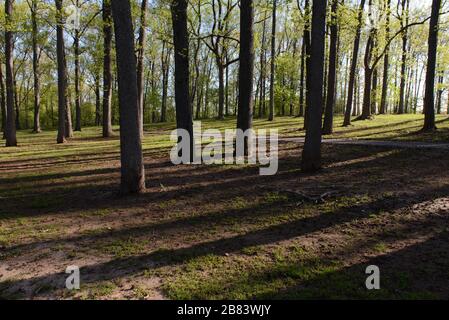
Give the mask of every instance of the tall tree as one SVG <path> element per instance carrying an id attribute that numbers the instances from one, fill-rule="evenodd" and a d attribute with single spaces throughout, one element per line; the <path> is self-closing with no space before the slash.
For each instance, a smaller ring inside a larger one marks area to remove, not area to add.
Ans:
<path id="1" fill-rule="evenodd" d="M 390 56 L 390 51 L 388 46 L 384 56 L 383 75 L 382 90 L 381 103 L 379 113 L 382 114 L 386 114 L 387 104 L 387 98 L 389 78 Z M 389 42 L 390 36 L 390 27 L 391 5 L 391 0 L 386 0 L 385 3 L 386 18 L 385 35 L 385 40 Z"/>
<path id="2" fill-rule="evenodd" d="M 406 80 L 406 72 L 408 51 L 408 28 L 404 28 L 409 22 L 409 10 L 410 0 L 401 0 L 401 26 L 404 30 L 402 33 L 402 47 L 401 66 L 401 70 L 400 93 L 400 99 L 398 109 L 398 114 L 403 114 L 405 111 L 405 102 L 406 96 L 405 98 Z"/>
<path id="3" fill-rule="evenodd" d="M 372 4 L 372 0 L 369 0 L 369 12 L 370 28 L 367 41 L 366 42 L 365 54 L 363 63 L 364 67 L 364 78 L 365 76 L 364 85 L 363 97 L 362 110 L 362 114 L 356 120 L 366 120 L 371 118 L 371 103 L 373 92 L 373 79 L 374 71 L 376 67 L 375 64 L 372 65 L 373 56 L 376 49 L 378 32 L 374 15 L 374 8 Z"/>
<path id="4" fill-rule="evenodd" d="M 13 21 L 12 17 L 13 11 L 13 4 L 14 0 L 5 0 L 5 17 L 6 21 L 5 36 L 5 53 L 6 75 L 6 128 L 5 132 L 6 144 L 7 147 L 12 147 L 17 146 L 16 129 L 14 103 L 14 76 L 13 49 L 14 51 L 12 25 Z"/>
<path id="5" fill-rule="evenodd" d="M 73 45 L 74 49 L 75 65 L 75 116 L 76 114 L 75 121 L 75 131 L 81 131 L 81 103 L 80 80 L 80 42 L 81 32 L 77 24 L 74 31 L 74 41 Z M 75 5 L 78 11 L 80 6 L 79 0 L 75 0 Z"/>
<path id="6" fill-rule="evenodd" d="M 118 85 L 119 89 L 120 121 L 121 171 L 121 194 L 142 193 L 145 189 L 145 174 L 140 131 L 139 130 L 139 107 L 137 81 L 137 63 L 135 54 L 134 35 L 133 25 L 131 13 L 131 8 L 129 0 L 112 0 L 111 5 L 115 31 L 117 57 Z"/>
<path id="7" fill-rule="evenodd" d="M 173 0 L 171 7 L 173 26 L 173 33 L 175 56 L 175 94 L 176 112 L 177 128 L 185 130 L 190 133 L 190 157 L 193 161 L 194 153 L 194 144 L 192 110 L 191 105 L 191 100 L 189 92 L 190 88 L 189 81 L 190 81 L 189 60 L 189 42 L 187 12 L 188 0 Z"/>
<path id="8" fill-rule="evenodd" d="M 144 59 L 146 40 L 147 13 L 147 0 L 141 0 L 141 10 L 140 23 L 138 44 L 137 61 L 137 77 L 138 85 L 139 107 L 139 116 L 140 120 L 139 125 L 140 125 L 139 129 L 143 137 L 144 131 L 143 127 L 144 121 Z"/>
<path id="9" fill-rule="evenodd" d="M 313 1 L 312 10 L 312 21 L 310 69 L 310 91 L 308 105 L 308 122 L 301 166 L 304 172 L 313 172 L 321 169 L 321 153 L 322 131 L 323 92 L 324 76 L 325 37 L 326 21 L 326 14 L 327 0 L 321 1 Z"/>
<path id="10" fill-rule="evenodd" d="M 360 46 L 361 32 L 363 21 L 363 13 L 365 5 L 365 0 L 361 0 L 358 15 L 357 25 L 356 30 L 356 34 L 354 42 L 350 72 L 347 96 L 346 108 L 343 126 L 349 126 L 351 123 L 352 105 L 353 107 L 354 89 L 355 79 L 358 62 L 359 48 Z"/>
<path id="11" fill-rule="evenodd" d="M 311 68 L 310 64 L 311 52 L 311 15 L 310 2 L 309 0 L 305 0 L 304 19 L 305 19 L 304 23 L 303 40 L 304 44 L 305 64 L 305 101 L 306 99 L 304 114 L 304 129 L 307 129 L 308 123 L 308 111 L 307 107 L 309 103 L 306 101 L 310 100 L 311 86 Z"/>
<path id="12" fill-rule="evenodd" d="M 302 39 L 301 59 L 300 74 L 300 84 L 299 107 L 299 117 L 305 117 L 307 86 L 309 83 L 307 74 L 307 70 L 309 66 L 310 60 L 310 4 L 309 0 L 305 0 L 303 17 L 304 19 L 304 27 Z M 301 10 L 300 3 L 298 0 L 298 9 Z"/>
<path id="13" fill-rule="evenodd" d="M 161 122 L 163 123 L 167 122 L 167 114 L 168 94 L 168 89 L 169 77 L 171 57 L 171 47 L 168 46 L 167 41 L 163 40 L 161 59 L 162 79 L 162 92 L 161 115 Z"/>
<path id="14" fill-rule="evenodd" d="M 38 0 L 32 0 L 30 4 L 31 15 L 32 21 L 32 36 L 33 58 L 33 65 L 34 87 L 34 116 L 33 133 L 41 133 L 40 122 L 40 99 L 41 101 L 40 93 L 41 89 L 40 80 L 40 50 L 38 42 L 38 32 L 39 34 L 37 18 L 38 4 Z"/>
<path id="15" fill-rule="evenodd" d="M 5 134 L 6 124 L 6 98 L 5 87 L 3 77 L 3 72 L 2 63 L 0 60 L 0 105 L 2 121 L 0 125 L 1 125 L 1 130 L 3 133 L 3 139 L 5 139 L 4 132 Z"/>
<path id="16" fill-rule="evenodd" d="M 63 11 L 63 5 L 62 0 L 55 0 L 56 10 L 57 32 L 57 53 L 58 75 L 58 127 L 57 144 L 65 143 L 66 133 L 66 125 L 67 99 L 67 75 L 65 57 L 65 45 L 63 23 L 64 25 Z"/>
<path id="17" fill-rule="evenodd" d="M 437 96 L 436 101 L 437 99 L 436 106 L 436 110 L 437 114 L 441 114 L 442 110 L 442 96 L 444 89 L 443 91 L 444 72 L 442 71 L 440 71 L 438 77 Z"/>
<path id="18" fill-rule="evenodd" d="M 331 10 L 330 33 L 330 40 L 329 57 L 327 89 L 327 97 L 324 121 L 323 130 L 323 134 L 332 134 L 333 130 L 333 118 L 335 106 L 336 85 L 337 63 L 338 39 L 338 0 L 332 0 Z"/>
<path id="19" fill-rule="evenodd" d="M 94 79 L 95 103 L 95 125 L 100 127 L 101 123 L 101 102 L 100 83 L 100 74 L 98 70 L 99 69 L 97 69 L 94 75 Z"/>
<path id="20" fill-rule="evenodd" d="M 428 52 L 427 69 L 425 86 L 424 109 L 425 119 L 422 131 L 427 132 L 436 130 L 435 117 L 435 82 L 436 68 L 437 52 L 438 40 L 439 22 L 439 18 L 441 7 L 441 0 L 433 0 L 432 6 L 428 42 Z"/>
<path id="21" fill-rule="evenodd" d="M 277 0 L 273 0 L 272 24 L 271 47 L 271 58 L 270 93 L 270 104 L 269 117 L 269 121 L 274 121 L 275 105 L 275 98 L 274 94 L 275 78 L 276 56 L 276 40 L 277 18 Z"/>
<path id="22" fill-rule="evenodd" d="M 214 59 L 218 70 L 218 119 L 224 119 L 225 113 L 225 72 L 228 67 L 238 61 L 238 59 L 229 59 L 228 56 L 230 41 L 236 41 L 233 37 L 229 36 L 230 32 L 228 29 L 229 25 L 228 20 L 230 19 L 234 9 L 238 6 L 239 1 L 233 2 L 231 0 L 227 0 L 225 4 L 223 0 L 212 0 L 211 5 L 213 16 L 212 28 L 210 34 L 206 36 L 200 36 L 204 43 L 214 55 Z"/>
<path id="23" fill-rule="evenodd" d="M 240 129 L 244 132 L 252 127 L 253 114 L 253 110 L 254 62 L 255 57 L 254 50 L 254 32 L 253 28 L 254 22 L 254 7 L 253 0 L 241 1 L 240 14 L 240 49 L 239 92 L 238 114 L 237 125 L 237 129 Z M 248 154 L 249 148 L 248 138 L 245 138 L 244 146 L 245 154 Z"/>
<path id="24" fill-rule="evenodd" d="M 112 25 L 111 0 L 103 0 L 103 29 L 104 45 L 103 68 L 103 137 L 107 138 L 113 136 L 112 125 L 112 60 L 111 56 L 112 46 Z"/>

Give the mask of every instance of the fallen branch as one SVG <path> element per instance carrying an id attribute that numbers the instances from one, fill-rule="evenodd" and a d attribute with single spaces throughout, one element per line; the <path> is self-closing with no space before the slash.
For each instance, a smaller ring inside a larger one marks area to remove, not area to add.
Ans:
<path id="1" fill-rule="evenodd" d="M 336 194 L 336 192 L 334 191 L 330 191 L 317 196 L 311 196 L 304 193 L 300 191 L 292 190 L 284 190 L 280 192 L 284 192 L 298 198 L 304 202 L 308 202 L 316 204 L 320 204 L 325 203 L 327 199 Z"/>
<path id="2" fill-rule="evenodd" d="M 336 191 L 329 191 L 324 193 L 317 196 L 308 195 L 300 191 L 296 190 L 289 189 L 285 190 L 281 190 L 274 188 L 263 188 L 271 192 L 276 192 L 280 194 L 286 194 L 297 199 L 302 203 L 306 202 L 310 203 L 319 204 L 325 203 L 327 199 L 339 193 Z"/>

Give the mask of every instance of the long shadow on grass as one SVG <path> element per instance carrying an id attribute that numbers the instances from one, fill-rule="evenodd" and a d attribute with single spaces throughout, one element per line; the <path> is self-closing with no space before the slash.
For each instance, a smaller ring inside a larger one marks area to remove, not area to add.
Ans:
<path id="1" fill-rule="evenodd" d="M 225 201 L 241 195 L 246 192 L 261 193 L 260 187 L 268 186 L 272 188 L 278 187 L 280 192 L 290 186 L 297 188 L 329 191 L 324 189 L 337 186 L 344 192 L 354 192 L 359 186 L 374 189 L 378 192 L 392 192 L 396 191 L 400 183 L 413 184 L 417 178 L 422 185 L 422 180 L 431 176 L 440 177 L 441 175 L 430 166 L 418 161 L 419 166 L 412 171 L 401 172 L 400 179 L 395 173 L 395 165 L 399 167 L 403 166 L 402 157 L 410 155 L 405 151 L 401 151 L 396 154 L 385 157 L 380 160 L 374 158 L 363 162 L 353 163 L 346 163 L 335 170 L 330 169 L 313 176 L 303 174 L 298 171 L 297 159 L 293 156 L 282 159 L 280 165 L 282 171 L 275 176 L 262 177 L 258 175 L 258 168 L 252 167 L 233 169 L 224 168 L 221 172 L 209 172 L 209 167 L 183 167 L 184 173 L 179 176 L 179 172 L 163 173 L 163 178 L 152 177 L 152 172 L 148 172 L 150 190 L 145 195 L 138 197 L 125 198 L 121 199 L 116 197 L 117 185 L 109 183 L 91 185 L 73 186 L 68 182 L 66 187 L 54 189 L 45 193 L 28 193 L 18 196 L 5 197 L 6 201 L 0 210 L 4 213 L 11 213 L 0 219 L 56 214 L 68 214 L 79 210 L 106 209 L 110 208 L 119 209 L 134 207 L 143 207 L 163 201 L 174 199 L 181 201 L 191 201 L 195 199 L 208 202 L 219 201 Z M 387 164 L 392 174 L 382 180 L 380 190 L 378 177 Z M 165 191 L 161 189 L 161 185 L 174 187 L 175 189 Z M 195 174 L 189 175 L 188 170 L 192 170 Z M 306 179 L 311 181 L 298 183 Z M 204 170 L 197 175 L 198 170 Z M 48 199 L 48 204 L 43 200 Z"/>
<path id="2" fill-rule="evenodd" d="M 62 156 L 58 156 L 17 160 L 8 160 L 4 161 L 0 160 L 0 171 L 8 171 L 28 169 L 38 169 L 51 168 L 57 166 L 83 165 L 110 161 L 120 161 L 120 153 L 118 149 L 117 151 L 105 152 L 98 153 L 98 152 L 91 153 L 73 154 Z M 155 157 L 156 155 L 159 159 L 161 155 L 165 156 L 169 154 L 170 149 L 166 148 L 162 149 L 156 149 L 144 150 L 143 154 L 146 159 Z"/>
<path id="3" fill-rule="evenodd" d="M 236 298 L 257 299 L 347 299 L 386 298 L 428 298 L 432 294 L 448 294 L 449 283 L 437 283 L 438 289 L 431 283 L 437 278 L 447 278 L 444 274 L 449 266 L 447 232 L 444 236 L 444 226 L 448 224 L 449 215 L 427 215 L 422 219 L 390 224 L 372 233 L 364 221 L 357 224 L 362 228 L 357 231 L 362 235 L 364 231 L 366 235 L 347 244 L 343 243 L 330 251 L 324 250 L 312 254 L 304 253 L 262 266 L 250 272 L 232 273 L 219 280 L 212 275 L 187 290 L 180 291 L 176 290 L 176 285 L 169 284 L 165 287 L 168 297 L 176 299 L 232 299 Z M 381 267 L 382 291 L 368 291 L 365 286 L 366 277 L 365 272 L 366 267 L 373 264 Z M 421 247 L 421 244 L 408 244 L 410 240 L 417 242 L 424 242 L 419 239 L 430 239 L 436 248 L 429 246 L 411 262 L 396 254 L 412 247 Z M 383 253 L 378 248 L 379 243 L 383 246 Z M 370 224 L 376 226 L 375 218 Z M 441 241 L 432 241 L 441 236 Z M 198 280 L 195 273 L 192 278 Z M 210 285 L 211 281 L 217 285 Z M 364 262 L 360 263 L 361 258 Z"/>
<path id="4" fill-rule="evenodd" d="M 449 299 L 449 279 L 448 275 L 449 263 L 449 232 L 445 231 L 438 234 L 423 242 L 409 246 L 394 252 L 374 257 L 364 262 L 343 268 L 334 268 L 334 271 L 318 273 L 317 275 L 305 280 L 299 278 L 295 279 L 294 275 L 301 274 L 301 270 L 308 267 L 307 265 L 293 264 L 272 270 L 264 275 L 260 275 L 261 279 L 270 280 L 289 277 L 298 284 L 285 289 L 275 289 L 253 297 L 257 299 L 396 299 Z M 365 282 L 368 276 L 365 272 L 369 265 L 374 265 L 380 268 L 380 281 L 381 289 L 369 291 L 366 287 Z"/>
<path id="5" fill-rule="evenodd" d="M 11 212 L 16 214 L 0 217 L 0 219 L 55 214 L 66 214 L 81 209 L 88 210 L 94 208 L 100 209 L 113 208 L 117 209 L 148 205 L 171 199 L 183 200 L 207 196 L 207 201 L 222 201 L 242 194 L 243 190 L 256 189 L 260 186 L 268 186 L 273 187 L 280 183 L 284 185 L 289 182 L 297 184 L 298 179 L 306 178 L 310 175 L 299 173 L 297 159 L 293 156 L 282 159 L 280 164 L 281 172 L 274 176 L 259 176 L 259 169 L 255 167 L 234 168 L 230 169 L 225 167 L 217 173 L 204 166 L 200 167 L 194 166 L 182 167 L 183 174 L 179 176 L 179 172 L 163 173 L 163 178 L 152 177 L 151 172 L 148 172 L 148 185 L 151 189 L 143 196 L 119 199 L 115 196 L 117 186 L 109 183 L 101 184 L 74 186 L 68 181 L 65 186 L 40 193 L 27 192 L 16 196 L 4 197 L 8 200 L 2 208 L 0 212 Z M 372 159 L 364 163 L 349 164 L 339 167 L 339 171 L 348 176 L 354 168 L 354 181 L 358 175 L 366 175 L 366 172 L 358 172 L 361 167 L 376 168 L 369 163 L 376 161 Z M 326 178 L 326 170 L 313 177 L 322 178 L 322 184 L 341 184 L 341 176 Z M 161 186 L 173 186 L 177 189 L 166 191 L 161 190 Z M 422 171 L 421 176 L 427 174 Z M 384 161 L 390 162 L 387 157 Z M 189 171 L 195 174 L 189 175 Z M 314 186 L 315 190 L 320 188 Z"/>
<path id="6" fill-rule="evenodd" d="M 373 216 L 385 210 L 398 209 L 413 203 L 419 203 L 425 200 L 433 199 L 440 194 L 449 195 L 446 187 L 427 191 L 419 197 L 412 197 L 403 202 L 399 202 L 395 199 L 378 199 L 368 204 L 356 205 L 338 210 L 331 214 L 322 214 L 317 216 L 307 217 L 268 227 L 261 230 L 252 231 L 241 235 L 204 242 L 184 248 L 157 251 L 144 255 L 134 256 L 116 259 L 108 262 L 85 267 L 80 270 L 83 278 L 83 283 L 91 283 L 99 281 L 111 280 L 133 275 L 145 270 L 160 267 L 186 263 L 193 259 L 212 254 L 220 256 L 231 253 L 238 252 L 245 248 L 276 243 L 341 225 L 353 221 Z M 58 288 L 64 288 L 65 274 L 55 273 L 27 280 L 9 281 L 8 288 L 19 288 L 27 284 L 41 285 L 49 285 Z"/>

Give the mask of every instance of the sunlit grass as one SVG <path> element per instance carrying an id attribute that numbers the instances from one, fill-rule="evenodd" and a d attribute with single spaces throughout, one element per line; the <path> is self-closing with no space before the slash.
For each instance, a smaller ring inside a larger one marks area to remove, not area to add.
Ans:
<path id="1" fill-rule="evenodd" d="M 61 145 L 56 145 L 56 131 L 47 131 L 38 135 L 25 131 L 18 132 L 19 148 L 2 148 L 0 155 L 0 160 L 6 160 L 15 159 L 19 157 L 23 159 L 37 159 L 41 158 L 91 155 L 97 153 L 117 153 L 119 149 L 119 127 L 114 127 L 116 136 L 109 139 L 101 139 L 101 128 L 89 127 L 80 132 L 75 132 L 74 139 L 69 139 L 67 144 Z M 353 121 L 351 126 L 347 127 L 341 126 L 343 120 L 341 116 L 335 116 L 334 134 L 324 138 L 341 138 L 387 140 L 426 141 L 440 142 L 449 141 L 449 118 L 445 115 L 437 115 L 437 121 L 438 131 L 430 134 L 418 134 L 423 124 L 423 115 L 378 115 L 373 120 L 361 121 Z M 304 137 L 305 133 L 303 129 L 304 125 L 303 118 L 291 117 L 278 117 L 272 122 L 262 119 L 254 119 L 254 129 L 277 129 L 281 136 L 298 137 Z M 143 143 L 144 150 L 153 150 L 171 147 L 170 134 L 175 127 L 174 123 L 146 125 L 146 133 Z M 236 121 L 233 117 L 225 120 L 202 120 L 202 130 L 213 129 L 223 130 L 235 128 Z"/>

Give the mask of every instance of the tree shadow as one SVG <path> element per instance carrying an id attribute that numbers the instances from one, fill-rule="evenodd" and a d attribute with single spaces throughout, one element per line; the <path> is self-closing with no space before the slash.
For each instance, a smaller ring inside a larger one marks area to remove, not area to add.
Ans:
<path id="1" fill-rule="evenodd" d="M 429 190 L 417 197 L 412 197 L 399 201 L 394 198 L 381 198 L 373 201 L 339 209 L 331 214 L 322 214 L 306 217 L 302 217 L 295 220 L 270 226 L 262 229 L 247 232 L 243 234 L 203 242 L 180 248 L 156 250 L 148 254 L 119 258 L 106 262 L 84 267 L 80 270 L 83 277 L 83 283 L 91 283 L 99 281 L 113 280 L 131 276 L 145 270 L 187 263 L 194 259 L 209 255 L 223 256 L 232 253 L 236 253 L 246 248 L 277 243 L 334 227 L 350 222 L 374 216 L 386 209 L 391 210 L 399 209 L 416 203 L 420 203 L 428 199 L 434 199 L 437 195 L 445 196 L 449 194 L 447 186 Z M 31 279 L 11 281 L 8 282 L 8 289 L 32 285 L 50 285 L 56 288 L 62 288 L 66 275 L 61 273 L 53 273 Z M 432 242 L 428 247 L 438 245 L 438 254 L 445 252 L 443 256 L 446 268 L 448 261 L 448 234 L 444 232 L 444 237 Z M 171 225 L 153 226 L 155 232 L 160 232 L 159 228 L 176 227 L 170 231 L 176 232 L 176 228 L 182 233 L 184 225 L 190 227 L 193 220 L 188 219 Z M 356 266 L 346 272 L 351 276 L 358 270 Z M 377 258 L 369 263 L 371 264 L 382 263 L 382 258 Z M 403 258 L 405 266 L 413 260 Z M 214 224 L 220 224 L 220 219 L 215 223 L 213 218 L 210 222 Z M 252 211 L 258 212 L 261 208 L 253 208 Z M 202 227 L 208 230 L 208 223 Z M 277 294 L 273 293 L 271 298 L 275 298 Z M 195 222 L 200 224 L 200 218 Z M 116 233 L 113 237 L 122 235 Z M 441 242 L 445 242 L 442 247 Z M 398 257 L 398 261 L 403 261 Z"/>
<path id="2" fill-rule="evenodd" d="M 282 289 L 269 290 L 252 298 L 257 299 L 271 299 L 275 300 L 294 299 L 421 299 L 441 299 L 447 300 L 449 296 L 449 279 L 448 275 L 449 261 L 449 232 L 443 231 L 422 242 L 385 254 L 368 259 L 366 261 L 341 268 L 336 268 L 331 272 L 319 274 L 307 280 L 297 279 L 298 284 Z M 380 270 L 380 290 L 368 290 L 365 283 L 368 276 L 366 272 L 367 267 L 373 265 L 378 266 Z M 270 271 L 268 273 L 259 275 L 259 281 L 282 277 L 282 270 L 297 270 L 308 267 L 306 263 L 301 264 L 294 264 Z"/>

